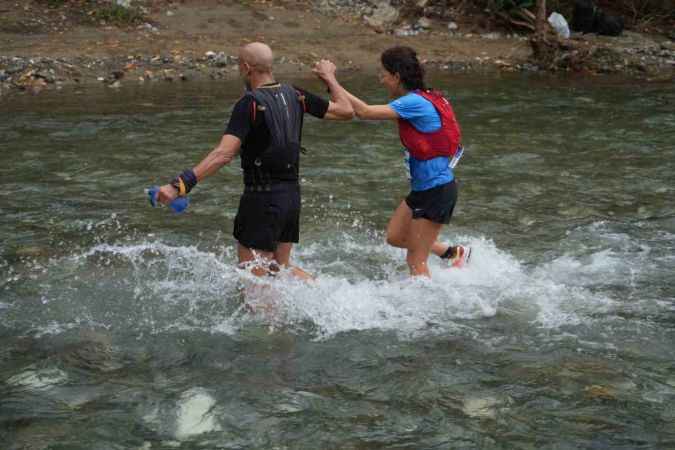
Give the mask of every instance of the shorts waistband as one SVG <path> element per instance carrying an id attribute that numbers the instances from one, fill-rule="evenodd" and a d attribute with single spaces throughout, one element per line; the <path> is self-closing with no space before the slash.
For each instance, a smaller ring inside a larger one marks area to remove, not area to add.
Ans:
<path id="1" fill-rule="evenodd" d="M 244 192 L 271 192 L 276 190 L 280 188 L 299 187 L 299 183 L 295 182 L 281 182 L 277 183 L 268 184 L 260 185 L 244 185 Z"/>

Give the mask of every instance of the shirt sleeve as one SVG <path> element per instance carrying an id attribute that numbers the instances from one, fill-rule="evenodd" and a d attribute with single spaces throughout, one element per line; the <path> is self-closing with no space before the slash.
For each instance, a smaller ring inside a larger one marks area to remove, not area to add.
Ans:
<path id="1" fill-rule="evenodd" d="M 329 101 L 312 93 L 300 88 L 296 87 L 294 88 L 305 97 L 305 104 L 306 112 L 315 117 L 319 118 L 323 118 L 328 110 L 329 106 Z"/>
<path id="2" fill-rule="evenodd" d="M 420 96 L 415 94 L 407 94 L 389 103 L 389 105 L 402 119 L 409 120 L 422 117 L 427 114 L 427 109 L 426 100 Z"/>
<path id="3" fill-rule="evenodd" d="M 228 124 L 224 133 L 236 136 L 243 143 L 246 137 L 249 133 L 253 125 L 252 120 L 252 112 L 253 98 L 249 95 L 245 95 L 235 104 Z"/>

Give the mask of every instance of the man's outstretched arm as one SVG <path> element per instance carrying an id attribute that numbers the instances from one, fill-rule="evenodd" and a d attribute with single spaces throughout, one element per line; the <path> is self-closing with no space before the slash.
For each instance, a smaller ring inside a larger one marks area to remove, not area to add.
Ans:
<path id="1" fill-rule="evenodd" d="M 380 120 L 396 120 L 400 116 L 388 105 L 370 105 L 352 94 L 339 84 L 336 78 L 336 68 L 334 64 L 327 60 L 322 60 L 315 64 L 313 71 L 329 88 L 332 96 L 335 96 L 341 100 L 346 98 L 349 102 L 354 114 L 361 119 Z M 334 118 L 327 113 L 325 118 Z"/>
<path id="2" fill-rule="evenodd" d="M 230 163 L 239 153 L 241 145 L 241 140 L 237 137 L 230 134 L 225 134 L 222 138 L 218 146 L 211 151 L 202 161 L 193 168 L 198 181 L 214 174 L 222 167 Z"/>
<path id="3" fill-rule="evenodd" d="M 201 181 L 205 178 L 214 174 L 222 167 L 230 163 L 239 153 L 241 146 L 241 140 L 237 137 L 229 134 L 225 134 L 218 145 L 199 163 L 192 169 L 197 181 Z M 158 194 L 158 201 L 165 204 L 171 203 L 179 194 L 178 190 L 171 184 L 162 185 Z"/>

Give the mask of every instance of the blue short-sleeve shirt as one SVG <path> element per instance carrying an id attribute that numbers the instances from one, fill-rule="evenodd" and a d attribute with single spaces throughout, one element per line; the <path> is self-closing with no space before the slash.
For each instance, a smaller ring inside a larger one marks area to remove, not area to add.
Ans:
<path id="1" fill-rule="evenodd" d="M 443 156 L 425 160 L 419 160 L 411 157 L 406 149 L 405 154 L 405 162 L 408 169 L 411 181 L 411 190 L 417 191 L 427 190 L 451 182 L 455 176 L 449 166 L 449 158 Z M 390 107 L 398 114 L 401 119 L 408 120 L 416 130 L 423 132 L 434 132 L 441 128 L 441 121 L 438 113 L 432 103 L 420 95 L 411 92 L 389 103 Z"/>

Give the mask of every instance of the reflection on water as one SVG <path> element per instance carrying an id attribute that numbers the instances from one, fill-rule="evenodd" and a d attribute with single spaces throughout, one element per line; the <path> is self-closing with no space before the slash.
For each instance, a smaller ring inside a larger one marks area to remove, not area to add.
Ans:
<path id="1" fill-rule="evenodd" d="M 148 208 L 142 188 L 162 182 L 203 157 L 217 140 L 241 87 L 233 83 L 45 93 L 39 97 L 15 97 L 0 124 L 0 176 L 0 433 L 9 448 L 309 448 L 675 448 L 675 366 L 675 287 L 673 280 L 675 233 L 672 174 L 675 157 L 675 89 L 664 85 L 572 84 L 563 80 L 510 78 L 460 79 L 438 75 L 433 82 L 449 91 L 465 135 L 467 152 L 459 167 L 460 203 L 443 239 L 473 246 L 472 264 L 464 270 L 448 270 L 432 259 L 433 280 L 408 280 L 402 251 L 384 245 L 383 234 L 388 218 L 407 190 L 395 126 L 361 122 L 334 124 L 308 119 L 304 136 L 302 241 L 295 254 L 297 264 L 317 275 L 317 282 L 304 285 L 283 274 L 271 284 L 236 269 L 231 227 L 242 186 L 237 164 L 199 185 L 184 216 Z M 374 102 L 386 102 L 383 91 L 368 79 L 353 79 L 347 84 Z M 257 291 L 265 306 L 246 304 L 245 293 Z M 303 81 L 309 88 L 321 92 L 318 83 Z"/>

